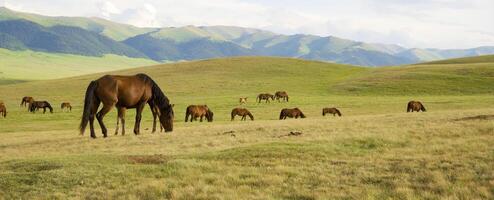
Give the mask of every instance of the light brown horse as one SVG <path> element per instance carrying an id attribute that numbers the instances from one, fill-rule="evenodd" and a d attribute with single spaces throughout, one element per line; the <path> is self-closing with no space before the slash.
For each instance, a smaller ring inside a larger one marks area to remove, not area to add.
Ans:
<path id="1" fill-rule="evenodd" d="M 333 116 L 336 116 L 337 113 L 338 116 L 342 116 L 341 112 L 336 108 L 323 108 L 322 113 L 323 117 L 324 116 L 327 114 L 333 114 Z"/>
<path id="2" fill-rule="evenodd" d="M 286 91 L 277 91 L 275 94 L 276 101 L 277 99 L 279 103 L 280 101 L 281 100 L 288 102 L 289 101 L 289 97 Z"/>
<path id="3" fill-rule="evenodd" d="M 239 115 L 237 116 L 242 116 L 241 121 L 245 121 L 246 120 L 246 116 L 249 116 L 252 121 L 254 120 L 254 116 L 251 113 L 251 112 L 246 109 L 242 108 L 234 108 L 231 112 L 231 121 L 233 121 L 235 117 L 235 116 Z"/>
<path id="4" fill-rule="evenodd" d="M 7 110 L 5 104 L 2 102 L 0 102 L 0 116 L 3 116 L 5 119 L 7 115 Z"/>
<path id="5" fill-rule="evenodd" d="M 189 105 L 186 110 L 185 121 L 186 122 L 188 122 L 189 115 L 190 117 L 190 122 L 197 121 L 197 118 L 200 118 L 200 122 L 202 122 L 204 117 L 206 118 L 208 122 L 212 122 L 214 113 L 209 109 L 207 105 Z"/>
<path id="6" fill-rule="evenodd" d="M 47 107 L 50 111 L 50 113 L 53 113 L 53 109 L 50 103 L 46 101 L 33 101 L 33 102 L 29 104 L 29 111 L 33 113 L 34 113 L 40 109 L 42 108 L 43 110 L 43 114 L 45 114 Z"/>
<path id="7" fill-rule="evenodd" d="M 239 102 L 240 104 L 244 104 L 247 103 L 247 97 L 242 97 L 244 98 L 239 98 Z"/>
<path id="8" fill-rule="evenodd" d="M 72 107 L 70 103 L 68 102 L 64 102 L 61 104 L 61 108 L 63 112 L 65 108 L 69 111 L 73 110 L 72 109 Z"/>
<path id="9" fill-rule="evenodd" d="M 426 109 L 420 101 L 410 101 L 409 103 L 408 101 L 407 108 L 407 112 L 415 112 L 413 111 L 420 112 L 418 111 L 426 112 Z"/>
<path id="10" fill-rule="evenodd" d="M 262 93 L 258 95 L 256 101 L 258 101 L 258 103 L 261 103 L 261 100 L 265 100 L 266 103 L 269 103 L 270 102 L 269 99 L 274 100 L 275 96 L 271 94 L 267 93 Z"/>
<path id="11" fill-rule="evenodd" d="M 28 96 L 24 96 L 26 97 L 23 97 L 20 105 L 21 107 L 24 106 L 24 107 L 29 106 L 29 104 L 33 102 L 34 101 L 33 97 Z"/>
<path id="12" fill-rule="evenodd" d="M 296 118 L 296 119 L 300 117 L 302 118 L 306 118 L 306 117 L 299 108 L 295 108 L 291 109 L 286 108 L 281 110 L 279 119 L 281 120 L 285 120 L 287 117 L 292 118 Z"/>
<path id="13" fill-rule="evenodd" d="M 122 134 L 125 134 L 125 119 L 124 121 L 125 110 L 129 108 L 136 108 L 136 117 L 134 129 L 134 134 L 138 135 L 140 132 L 140 123 L 142 116 L 142 111 L 147 103 L 152 107 L 157 106 L 160 112 L 160 121 L 166 132 L 172 131 L 174 114 L 173 109 L 168 99 L 156 83 L 148 76 L 144 74 L 136 74 L 138 75 L 126 76 L 106 75 L 90 83 L 86 91 L 84 105 L 84 109 L 80 126 L 80 133 L 83 135 L 89 121 L 91 137 L 96 138 L 94 127 L 94 118 L 96 117 L 102 130 L 103 136 L 107 138 L 107 129 L 103 122 L 104 116 L 111 110 L 114 105 L 118 110 L 118 118 L 122 120 Z M 98 108 L 101 102 L 104 107 L 98 112 Z M 117 126 L 118 128 L 118 119 Z"/>

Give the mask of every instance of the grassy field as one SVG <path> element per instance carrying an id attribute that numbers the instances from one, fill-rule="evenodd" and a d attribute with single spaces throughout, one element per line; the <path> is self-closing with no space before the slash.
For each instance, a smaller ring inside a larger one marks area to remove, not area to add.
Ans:
<path id="1" fill-rule="evenodd" d="M 57 199 L 334 199 L 494 199 L 494 109 L 494 64 L 489 62 L 461 64 L 433 64 L 373 69 L 291 59 L 246 57 L 186 62 L 112 72 L 116 74 L 146 73 L 155 79 L 176 106 L 175 130 L 170 134 L 150 134 L 151 116 L 148 108 L 144 114 L 142 135 L 111 136 L 103 140 L 98 128 L 98 140 L 89 139 L 88 133 L 83 136 L 78 135 L 77 127 L 80 119 L 84 91 L 90 81 L 103 75 L 97 74 L 64 79 L 37 81 L 0 86 L 0 99 L 6 103 L 9 110 L 8 118 L 0 120 L 0 198 Z M 215 113 L 215 121 L 211 123 L 184 123 L 184 110 L 188 104 L 207 104 Z M 54 114 L 31 114 L 19 106 L 21 97 L 27 95 L 52 102 L 55 108 Z M 254 104 L 256 94 L 285 89 L 291 97 L 289 103 Z M 285 107 L 300 107 L 309 118 L 301 120 L 277 121 L 279 110 Z M 255 115 L 256 121 L 230 122 L 229 111 L 235 107 L 246 107 Z M 406 103 L 413 99 L 422 101 L 429 110 L 425 113 L 405 113 Z M 337 106 L 342 112 L 344 117 L 321 117 L 321 107 Z M 116 114 L 114 110 L 104 119 L 111 132 L 115 129 Z M 71 101 L 75 109 L 70 113 L 62 113 L 59 108 L 61 101 Z M 133 126 L 134 111 L 129 110 L 127 117 L 127 134 Z M 247 105 L 238 106 L 238 97 L 249 97 Z M 286 136 L 292 131 L 303 132 L 301 136 Z"/>
<path id="2" fill-rule="evenodd" d="M 130 58 L 122 56 L 112 55 L 106 55 L 102 57 L 92 57 L 64 54 L 45 53 L 29 51 L 13 51 L 0 48 L 0 84 L 19 82 L 34 80 L 41 80 L 61 78 L 101 72 L 133 68 L 140 66 L 144 66 L 156 64 L 156 62 L 146 59 Z"/>

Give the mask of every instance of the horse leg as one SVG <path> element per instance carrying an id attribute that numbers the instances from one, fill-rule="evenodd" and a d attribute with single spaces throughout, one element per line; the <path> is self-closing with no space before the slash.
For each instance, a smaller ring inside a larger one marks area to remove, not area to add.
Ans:
<path id="1" fill-rule="evenodd" d="M 204 115 L 201 115 L 200 118 L 200 122 L 203 122 L 203 119 Z"/>
<path id="2" fill-rule="evenodd" d="M 156 123 L 157 113 L 155 109 L 151 106 L 150 107 L 152 112 L 153 118 L 153 124 L 152 133 L 155 133 L 156 131 Z"/>
<path id="3" fill-rule="evenodd" d="M 99 123 L 102 130 L 103 136 L 106 137 L 107 137 L 107 129 L 105 125 L 104 124 L 103 119 L 106 114 L 110 111 L 113 105 L 109 104 L 103 104 L 103 108 L 96 114 L 96 117 Z"/>
<path id="4" fill-rule="evenodd" d="M 134 129 L 134 133 L 135 135 L 139 135 L 140 133 L 140 124 L 142 116 L 142 112 L 145 106 L 145 104 L 146 102 L 142 103 L 136 108 L 136 117 Z"/>
<path id="5" fill-rule="evenodd" d="M 96 138 L 96 137 L 94 129 L 94 121 L 95 115 L 98 109 L 100 102 L 99 100 L 95 99 L 94 98 L 94 103 L 92 109 L 91 107 L 89 117 L 90 131 L 90 135 L 92 138 Z"/>
<path id="6" fill-rule="evenodd" d="M 120 107 L 118 108 L 117 109 L 118 113 L 117 118 L 117 127 L 116 125 L 115 135 L 118 135 L 119 123 L 121 120 L 122 134 L 123 136 L 125 133 L 125 109 L 124 107 Z"/>
<path id="7" fill-rule="evenodd" d="M 232 113 L 231 116 L 231 121 L 234 121 L 235 116 L 236 115 Z"/>
<path id="8" fill-rule="evenodd" d="M 43 107 L 43 113 L 44 115 L 46 111 L 46 107 Z"/>

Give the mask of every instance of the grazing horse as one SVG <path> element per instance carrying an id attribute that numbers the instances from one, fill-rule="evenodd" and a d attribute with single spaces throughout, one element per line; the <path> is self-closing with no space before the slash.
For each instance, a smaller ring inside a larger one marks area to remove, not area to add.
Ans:
<path id="1" fill-rule="evenodd" d="M 267 93 L 263 93 L 258 95 L 256 101 L 257 99 L 258 103 L 261 103 L 261 100 L 265 100 L 266 104 L 267 103 L 271 102 L 269 101 L 270 97 L 273 101 L 275 97 L 275 96 L 271 94 Z"/>
<path id="2" fill-rule="evenodd" d="M 426 109 L 420 101 L 410 101 L 409 103 L 408 101 L 407 108 L 407 112 L 415 112 L 413 111 L 420 112 L 418 111 L 426 112 Z"/>
<path id="3" fill-rule="evenodd" d="M 296 118 L 296 119 L 300 117 L 302 118 L 306 118 L 306 117 L 299 108 L 295 108 L 291 109 L 286 108 L 281 110 L 279 119 L 281 120 L 285 120 L 287 117 L 292 118 Z"/>
<path id="4" fill-rule="evenodd" d="M 247 97 L 242 97 L 244 98 L 239 98 L 239 102 L 240 104 L 244 104 L 247 103 Z"/>
<path id="5" fill-rule="evenodd" d="M 72 110 L 72 107 L 70 103 L 68 102 L 64 102 L 61 104 L 61 108 L 63 112 L 64 108 L 68 108 L 66 109 L 70 111 Z"/>
<path id="6" fill-rule="evenodd" d="M 115 106 L 118 111 L 118 117 L 122 122 L 122 136 L 125 132 L 125 122 L 124 117 L 126 109 L 131 108 L 136 108 L 136 117 L 134 129 L 134 134 L 138 135 L 140 132 L 140 123 L 142 116 L 142 111 L 147 103 L 152 107 L 158 106 L 160 114 L 159 119 L 165 130 L 165 132 L 169 132 L 173 130 L 173 123 L 174 113 L 168 99 L 156 83 L 148 76 L 144 74 L 135 74 L 137 75 L 128 76 L 106 75 L 90 83 L 86 91 L 84 103 L 84 108 L 80 125 L 80 133 L 83 135 L 89 121 L 91 137 L 96 138 L 94 127 L 94 118 L 96 117 L 102 130 L 103 136 L 107 138 L 107 129 L 103 121 L 104 116 Z M 103 107 L 98 113 L 98 108 L 101 102 Z M 118 119 L 117 121 L 117 133 L 118 131 Z"/>
<path id="7" fill-rule="evenodd" d="M 41 108 L 43 109 L 43 115 L 46 111 L 46 107 L 47 108 L 50 110 L 50 113 L 53 113 L 53 109 L 49 102 L 45 101 L 32 101 L 34 102 L 30 103 L 29 111 L 33 113 L 34 113 Z"/>
<path id="8" fill-rule="evenodd" d="M 5 119 L 7 115 L 7 110 L 5 104 L 2 102 L 0 102 L 0 116 L 3 116 Z"/>
<path id="9" fill-rule="evenodd" d="M 281 98 L 282 100 L 287 102 L 289 101 L 289 97 L 286 91 L 277 91 L 275 94 L 276 101 L 277 99 L 279 103 L 280 101 Z"/>
<path id="10" fill-rule="evenodd" d="M 242 108 L 234 108 L 231 112 L 231 121 L 233 121 L 235 117 L 235 116 L 239 115 L 237 116 L 242 116 L 241 121 L 245 121 L 246 120 L 246 116 L 249 116 L 252 121 L 254 120 L 254 116 L 251 113 L 251 112 L 246 109 Z"/>
<path id="11" fill-rule="evenodd" d="M 33 102 L 34 101 L 33 97 L 28 96 L 24 96 L 26 97 L 23 97 L 20 105 L 21 107 L 24 106 L 24 107 L 29 106 L 29 104 Z"/>
<path id="12" fill-rule="evenodd" d="M 336 108 L 323 108 L 322 113 L 323 117 L 324 116 L 327 114 L 333 114 L 333 116 L 336 116 L 337 113 L 338 116 L 342 116 L 341 112 Z"/>
<path id="13" fill-rule="evenodd" d="M 209 109 L 207 105 L 189 105 L 186 110 L 185 122 L 187 122 L 190 115 L 190 122 L 192 122 L 198 118 L 200 118 L 200 122 L 202 122 L 204 117 L 206 118 L 208 122 L 212 122 L 213 120 L 213 115 L 214 113 Z"/>

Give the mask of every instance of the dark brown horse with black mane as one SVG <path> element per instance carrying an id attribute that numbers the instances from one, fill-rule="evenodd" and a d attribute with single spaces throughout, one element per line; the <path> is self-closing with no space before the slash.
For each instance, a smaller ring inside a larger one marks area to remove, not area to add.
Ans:
<path id="1" fill-rule="evenodd" d="M 24 96 L 26 97 L 23 97 L 20 105 L 21 107 L 24 106 L 24 107 L 29 106 L 29 104 L 33 102 L 34 101 L 33 97 L 28 96 Z"/>
<path id="2" fill-rule="evenodd" d="M 32 101 L 34 102 L 30 103 L 29 111 L 33 113 L 34 113 L 38 110 L 42 108 L 43 110 L 43 114 L 45 113 L 47 108 L 50 110 L 50 113 L 53 113 L 53 109 L 49 102 L 45 101 Z"/>
<path id="3" fill-rule="evenodd" d="M 5 104 L 2 102 L 0 102 L 0 116 L 3 116 L 5 119 L 7 115 L 7 110 Z"/>
<path id="4" fill-rule="evenodd" d="M 189 105 L 186 110 L 185 121 L 187 123 L 190 115 L 190 122 L 197 121 L 197 118 L 200 118 L 200 122 L 202 122 L 204 117 L 206 118 L 208 122 L 212 122 L 214 113 L 209 109 L 207 105 Z"/>
<path id="5" fill-rule="evenodd" d="M 269 103 L 270 102 L 269 99 L 274 100 L 275 96 L 271 94 L 267 93 L 262 93 L 258 95 L 256 101 L 257 99 L 258 103 L 261 103 L 261 100 L 265 100 L 266 103 Z"/>
<path id="6" fill-rule="evenodd" d="M 72 107 L 70 103 L 68 102 L 64 102 L 61 104 L 61 108 L 63 112 L 65 108 L 69 111 L 73 110 L 72 109 Z"/>
<path id="7" fill-rule="evenodd" d="M 323 117 L 324 116 L 327 114 L 333 114 L 333 116 L 339 115 L 337 116 L 342 116 L 341 112 L 336 108 L 323 108 L 322 113 Z"/>
<path id="8" fill-rule="evenodd" d="M 235 116 L 239 115 L 237 116 L 242 116 L 241 121 L 245 121 L 246 120 L 246 116 L 249 116 L 252 121 L 254 120 L 254 116 L 251 113 L 251 112 L 244 108 L 234 108 L 231 112 L 231 121 L 233 121 L 235 117 Z"/>
<path id="9" fill-rule="evenodd" d="M 413 111 L 420 112 L 418 111 L 426 112 L 426 109 L 420 101 L 410 101 L 409 103 L 408 101 L 407 108 L 407 112 L 415 112 Z"/>
<path id="10" fill-rule="evenodd" d="M 276 101 L 277 99 L 279 103 L 280 101 L 281 100 L 288 102 L 289 101 L 289 97 L 286 91 L 277 91 L 275 94 Z"/>
<path id="11" fill-rule="evenodd" d="M 168 99 L 156 83 L 148 76 L 144 74 L 136 74 L 138 75 L 126 76 L 106 75 L 90 83 L 86 91 L 84 105 L 84 109 L 80 126 L 80 133 L 83 134 L 89 121 L 91 137 L 96 138 L 94 130 L 94 118 L 96 117 L 102 130 L 103 136 L 107 138 L 107 129 L 103 122 L 104 116 L 115 106 L 118 110 L 118 117 L 122 122 L 122 134 L 125 134 L 125 122 L 124 117 L 126 109 L 131 108 L 136 108 L 136 116 L 134 132 L 137 136 L 140 132 L 140 123 L 142 116 L 142 111 L 147 103 L 152 108 L 157 106 L 160 113 L 159 119 L 166 132 L 172 131 L 174 114 L 173 109 Z M 98 113 L 98 108 L 101 102 L 103 107 Z M 117 121 L 117 129 L 118 127 L 118 119 Z"/>
<path id="12" fill-rule="evenodd" d="M 291 109 L 286 108 L 281 110 L 279 119 L 281 120 L 285 120 L 287 117 L 292 118 L 296 118 L 296 119 L 300 117 L 301 118 L 306 118 L 306 117 L 299 108 L 295 108 Z"/>

